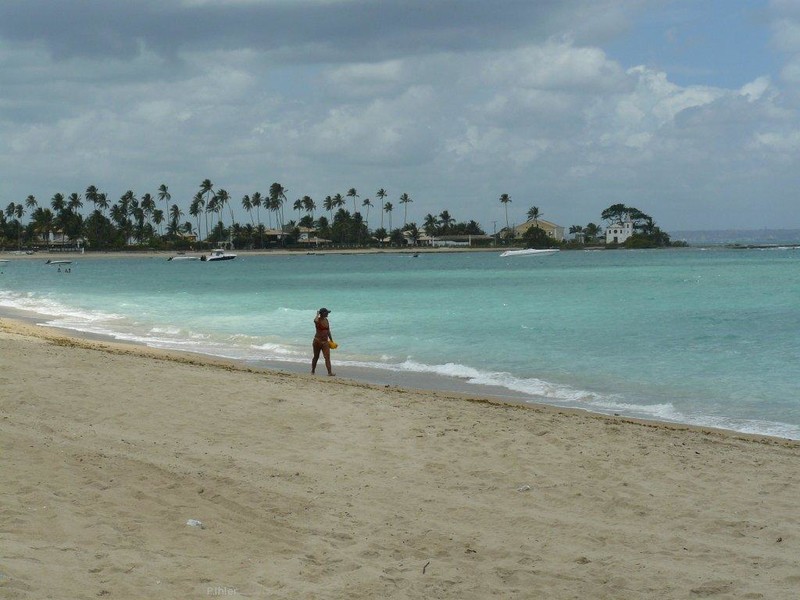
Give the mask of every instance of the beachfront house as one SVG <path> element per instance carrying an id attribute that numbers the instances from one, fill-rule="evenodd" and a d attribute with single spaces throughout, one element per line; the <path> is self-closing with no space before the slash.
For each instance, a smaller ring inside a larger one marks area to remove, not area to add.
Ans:
<path id="1" fill-rule="evenodd" d="M 621 244 L 628 240 L 634 233 L 633 222 L 629 221 L 622 223 L 616 223 L 608 226 L 606 230 L 606 244 Z"/>
<path id="2" fill-rule="evenodd" d="M 512 228 L 515 238 L 520 238 L 532 227 L 536 226 L 543 230 L 550 238 L 557 242 L 562 242 L 564 239 L 565 228 L 554 223 L 541 219 L 531 219 L 518 226 Z"/>
<path id="3" fill-rule="evenodd" d="M 37 233 L 31 241 L 32 245 L 38 248 L 44 246 L 52 250 L 74 250 L 82 248 L 86 243 L 85 238 L 81 237 L 70 239 L 61 228 L 47 232 L 46 234 L 41 233 Z"/>

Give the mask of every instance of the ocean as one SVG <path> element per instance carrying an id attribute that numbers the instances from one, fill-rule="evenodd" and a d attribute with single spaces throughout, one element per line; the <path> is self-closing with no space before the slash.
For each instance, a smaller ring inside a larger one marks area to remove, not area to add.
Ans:
<path id="1" fill-rule="evenodd" d="M 315 310 L 329 307 L 332 334 L 340 347 L 331 353 L 337 375 L 381 384 L 463 391 L 475 394 L 643 418 L 800 439 L 800 249 L 685 248 L 665 250 L 563 251 L 552 256 L 500 258 L 499 252 L 337 254 L 247 255 L 228 262 L 167 261 L 165 254 L 131 258 L 76 257 L 70 265 L 45 265 L 45 258 L 15 259 L 0 265 L 0 310 L 33 312 L 41 324 L 163 348 L 228 358 L 256 366 L 308 372 Z"/>

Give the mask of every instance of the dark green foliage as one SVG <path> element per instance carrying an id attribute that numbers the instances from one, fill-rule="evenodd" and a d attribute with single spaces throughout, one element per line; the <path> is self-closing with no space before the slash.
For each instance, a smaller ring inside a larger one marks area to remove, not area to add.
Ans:
<path id="1" fill-rule="evenodd" d="M 541 249 L 553 247 L 558 245 L 553 238 L 549 237 L 545 231 L 538 227 L 531 227 L 523 234 L 522 239 L 523 243 L 526 248 L 532 248 Z"/>

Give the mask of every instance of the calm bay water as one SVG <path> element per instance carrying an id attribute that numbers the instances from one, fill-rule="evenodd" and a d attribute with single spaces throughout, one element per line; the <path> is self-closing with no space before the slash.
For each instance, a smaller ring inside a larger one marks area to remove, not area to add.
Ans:
<path id="1" fill-rule="evenodd" d="M 38 259 L 13 261 L 0 267 L 0 307 L 38 312 L 41 323 L 143 343 L 237 359 L 256 365 L 284 365 L 307 369 L 315 310 L 323 305 L 332 310 L 331 327 L 340 348 L 333 353 L 337 374 L 348 377 L 369 371 L 371 381 L 418 382 L 421 377 L 435 378 L 437 385 L 557 405 L 800 439 L 800 250 L 683 249 L 664 251 L 563 252 L 547 257 L 500 258 L 495 252 L 419 254 L 247 256 L 223 263 L 169 262 L 162 257 L 75 260 L 67 273 Z"/>

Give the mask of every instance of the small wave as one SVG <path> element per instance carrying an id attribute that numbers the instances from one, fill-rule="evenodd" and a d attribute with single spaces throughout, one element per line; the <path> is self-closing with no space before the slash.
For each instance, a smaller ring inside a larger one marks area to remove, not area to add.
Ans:
<path id="1" fill-rule="evenodd" d="M 13 309 L 37 313 L 44 316 L 59 317 L 67 317 L 88 322 L 93 322 L 124 319 L 122 315 L 100 311 L 83 310 L 65 305 L 57 301 L 32 294 L 22 294 L 10 292 L 0 292 L 0 306 Z"/>

